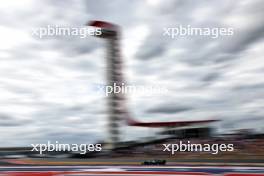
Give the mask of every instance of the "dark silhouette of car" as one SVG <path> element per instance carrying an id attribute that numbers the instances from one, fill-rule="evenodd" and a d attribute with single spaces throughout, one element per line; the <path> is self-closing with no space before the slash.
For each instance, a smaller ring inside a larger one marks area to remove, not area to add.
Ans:
<path id="1" fill-rule="evenodd" d="M 166 160 L 148 160 L 141 163 L 143 165 L 165 165 L 166 164 Z"/>

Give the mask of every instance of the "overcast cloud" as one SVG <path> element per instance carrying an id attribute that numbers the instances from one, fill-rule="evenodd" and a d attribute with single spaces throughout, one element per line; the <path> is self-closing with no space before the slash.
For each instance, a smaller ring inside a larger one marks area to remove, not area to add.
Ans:
<path id="1" fill-rule="evenodd" d="M 223 120 L 218 127 L 220 131 L 228 131 L 241 128 L 252 128 L 258 131 L 263 131 L 264 117 L 264 64 L 263 60 L 264 42 L 264 2 L 260 0 L 227 0 L 219 1 L 199 0 L 195 1 L 187 0 L 137 0 L 133 1 L 125 0 L 108 1 L 104 0 L 77 0 L 55 1 L 47 0 L 41 1 L 22 0 L 4 2 L 0 4 L 0 96 L 0 120 L 1 146 L 27 146 L 32 143 L 45 142 L 49 140 L 58 140 L 63 142 L 76 143 L 95 142 L 106 138 L 106 104 L 104 95 L 96 93 L 92 88 L 95 84 L 105 84 L 105 41 L 93 37 L 81 38 L 74 36 L 60 36 L 41 39 L 31 35 L 33 29 L 50 25 L 81 27 L 91 20 L 103 20 L 112 22 L 122 27 L 122 52 L 125 64 L 125 75 L 129 84 L 144 86 L 162 85 L 168 89 L 168 93 L 153 95 L 128 95 L 130 112 L 135 119 L 143 121 L 165 121 L 209 119 L 214 118 Z M 223 36 L 215 39 L 207 36 L 194 36 L 169 38 L 163 35 L 165 27 L 175 27 L 180 24 L 198 27 L 229 27 L 234 28 L 234 36 Z M 142 129 L 124 127 L 123 139 L 134 139 L 140 137 Z"/>

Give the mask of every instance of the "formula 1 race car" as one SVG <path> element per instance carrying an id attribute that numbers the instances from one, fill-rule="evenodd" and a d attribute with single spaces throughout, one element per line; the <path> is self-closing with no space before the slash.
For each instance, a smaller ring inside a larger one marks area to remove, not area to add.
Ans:
<path id="1" fill-rule="evenodd" d="M 141 163 L 143 165 L 165 165 L 166 164 L 166 160 L 148 160 Z"/>

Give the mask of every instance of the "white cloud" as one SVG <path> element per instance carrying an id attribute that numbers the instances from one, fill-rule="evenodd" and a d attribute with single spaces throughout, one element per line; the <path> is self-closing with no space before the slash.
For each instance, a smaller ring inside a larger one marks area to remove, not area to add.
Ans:
<path id="1" fill-rule="evenodd" d="M 105 71 L 106 67 L 105 56 L 105 41 L 95 38 L 55 37 L 41 40 L 31 36 L 31 29 L 49 24 L 56 24 L 74 26 L 82 26 L 89 20 L 99 19 L 113 22 L 122 26 L 122 48 L 125 64 L 127 82 L 131 84 L 149 86 L 160 84 L 167 87 L 170 94 L 150 96 L 128 96 L 130 110 L 136 119 L 144 121 L 162 121 L 206 119 L 211 117 L 222 118 L 228 123 L 235 123 L 240 128 L 240 119 L 244 118 L 242 127 L 252 127 L 255 121 L 245 122 L 263 113 L 262 100 L 264 98 L 262 88 L 264 81 L 262 77 L 263 71 L 263 13 L 259 7 L 262 1 L 243 1 L 234 5 L 228 1 L 210 3 L 206 6 L 202 3 L 190 1 L 152 1 L 117 1 L 111 4 L 100 1 L 65 1 L 61 2 L 43 1 L 39 4 L 28 1 L 10 1 L 0 5 L 0 15 L 7 18 L 0 18 L 2 22 L 0 26 L 0 85 L 1 97 L 0 120 L 2 139 L 11 142 L 5 145 L 26 145 L 33 142 L 59 138 L 69 142 L 86 140 L 93 141 L 106 137 L 105 126 L 107 122 L 105 97 L 92 91 L 91 86 L 105 83 Z M 229 38 L 222 38 L 214 39 L 199 37 L 169 39 L 162 35 L 164 27 L 172 27 L 180 23 L 202 26 L 217 26 L 236 27 L 235 35 Z M 128 139 L 138 138 L 144 130 L 130 127 L 125 129 L 124 137 Z M 165 113 L 180 107 L 187 107 L 185 112 L 180 109 L 178 113 Z M 149 109 L 156 109 L 163 113 L 150 113 Z M 19 140 L 20 134 L 27 137 Z M 171 108 L 161 109 L 167 105 Z M 14 10 L 11 14 L 10 10 L 11 6 Z"/>

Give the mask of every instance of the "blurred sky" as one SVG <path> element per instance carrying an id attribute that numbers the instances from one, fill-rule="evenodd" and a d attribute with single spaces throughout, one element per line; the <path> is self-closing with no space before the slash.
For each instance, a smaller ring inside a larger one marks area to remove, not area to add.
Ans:
<path id="1" fill-rule="evenodd" d="M 150 86 L 155 85 L 163 85 L 169 90 L 168 94 L 147 96 L 141 95 L 128 96 L 130 111 L 137 120 L 152 121 L 194 120 L 215 118 L 224 120 L 219 124 L 219 129 L 226 132 L 234 129 L 245 128 L 252 128 L 259 131 L 263 131 L 264 93 L 264 63 L 263 59 L 264 43 L 264 0 L 224 0 L 220 1 L 214 0 L 146 0 L 117 0 L 113 1 L 105 0 L 80 0 L 50 1 L 10 0 L 0 4 L 0 142 L 0 146 L 27 146 L 33 143 L 45 143 L 49 140 L 72 143 L 94 142 L 106 138 L 106 117 L 105 96 L 96 93 L 91 90 L 92 85 L 105 83 L 105 41 L 93 37 L 81 38 L 74 36 L 62 36 L 40 39 L 31 35 L 32 29 L 49 25 L 80 27 L 94 19 L 113 22 L 122 26 L 122 51 L 125 63 L 125 75 L 129 84 Z M 222 37 L 215 39 L 201 36 L 168 38 L 162 35 L 164 27 L 175 27 L 180 24 L 196 27 L 234 27 L 234 35 Z M 133 128 L 123 126 L 124 138 L 133 139 L 148 133 L 142 133 L 142 129 Z"/>

